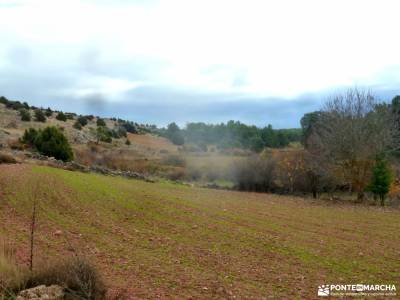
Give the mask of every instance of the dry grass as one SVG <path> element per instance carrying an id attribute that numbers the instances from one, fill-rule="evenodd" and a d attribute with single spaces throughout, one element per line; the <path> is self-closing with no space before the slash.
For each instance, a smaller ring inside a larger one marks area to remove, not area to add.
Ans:
<path id="1" fill-rule="evenodd" d="M 16 262 L 15 253 L 15 249 L 13 245 L 8 241 L 0 241 L 0 298 L 7 295 L 11 296 L 14 295 L 11 288 L 20 284 L 23 280 L 28 270 L 26 267 L 18 266 Z"/>
<path id="2" fill-rule="evenodd" d="M 15 164 L 17 162 L 13 156 L 9 154 L 5 153 L 1 153 L 0 151 L 0 164 Z"/>
<path id="3" fill-rule="evenodd" d="M 173 145 L 170 141 L 165 138 L 147 134 L 143 135 L 134 134 L 128 133 L 128 139 L 131 141 L 132 145 L 135 145 L 142 148 L 142 149 L 154 151 L 158 152 L 164 150 L 168 151 L 170 153 L 176 153 L 177 151 L 177 146 Z"/>
<path id="4" fill-rule="evenodd" d="M 40 261 L 32 272 L 24 265 L 18 263 L 15 254 L 15 248 L 10 243 L 2 242 L 0 250 L 0 298 L 13 299 L 17 295 L 19 291 L 42 285 L 50 286 L 54 284 L 58 285 L 64 288 L 68 299 L 97 300 L 105 299 L 106 293 L 106 288 L 97 270 L 88 260 L 77 257 L 72 257 L 57 261 Z"/>

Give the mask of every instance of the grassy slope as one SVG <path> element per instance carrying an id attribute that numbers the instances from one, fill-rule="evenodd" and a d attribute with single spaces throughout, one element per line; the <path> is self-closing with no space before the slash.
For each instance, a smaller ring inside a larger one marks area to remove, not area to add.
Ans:
<path id="1" fill-rule="evenodd" d="M 138 298 L 180 298 L 184 297 L 203 298 L 260 298 L 264 296 L 274 296 L 284 298 L 315 298 L 317 285 L 325 283 L 400 283 L 400 212 L 351 206 L 342 207 L 330 206 L 300 199 L 263 194 L 222 191 L 192 188 L 166 183 L 153 184 L 139 181 L 66 171 L 52 168 L 23 165 L 7 166 L 3 164 L 0 168 L 0 234 L 16 244 L 19 261 L 26 261 L 27 253 L 29 217 L 32 200 L 37 199 L 41 205 L 37 233 L 36 255 L 44 259 L 56 256 L 72 255 L 74 250 L 95 260 L 112 287 L 125 287 Z M 63 230 L 63 236 L 53 235 L 56 230 Z"/>

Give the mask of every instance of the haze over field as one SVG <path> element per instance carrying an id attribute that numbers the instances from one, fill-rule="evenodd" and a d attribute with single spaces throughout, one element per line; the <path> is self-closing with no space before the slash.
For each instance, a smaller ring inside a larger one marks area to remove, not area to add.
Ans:
<path id="1" fill-rule="evenodd" d="M 5 0 L 0 2 L 0 37 L 3 45 L 0 50 L 0 92 L 11 99 L 21 99 L 35 105 L 52 107 L 65 110 L 109 116 L 116 116 L 141 122 L 163 125 L 173 121 L 183 126 L 187 121 L 223 122 L 233 119 L 262 126 L 270 123 L 275 127 L 298 127 L 300 118 L 304 113 L 318 109 L 323 98 L 334 91 L 353 85 L 370 88 L 384 100 L 389 100 L 399 92 L 400 75 L 400 42 L 395 38 L 398 33 L 397 14 L 399 5 L 397 1 L 210 1 L 62 1 Z"/>

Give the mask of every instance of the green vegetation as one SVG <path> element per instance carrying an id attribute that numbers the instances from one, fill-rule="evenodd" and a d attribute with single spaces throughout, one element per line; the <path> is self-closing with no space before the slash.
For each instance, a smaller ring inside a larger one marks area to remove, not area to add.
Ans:
<path id="1" fill-rule="evenodd" d="M 97 142 L 102 141 L 102 142 L 111 143 L 112 141 L 112 132 L 109 128 L 102 126 L 98 126 L 96 130 L 96 134 Z"/>
<path id="2" fill-rule="evenodd" d="M 55 127 L 47 127 L 43 130 L 36 130 L 32 128 L 26 130 L 21 140 L 24 143 L 30 146 L 35 148 L 38 152 L 44 155 L 65 161 L 69 161 L 73 159 L 73 153 L 67 139 L 61 130 Z"/>
<path id="3" fill-rule="evenodd" d="M 379 156 L 376 160 L 375 165 L 372 172 L 372 177 L 369 189 L 374 195 L 379 196 L 380 201 L 382 206 L 384 206 L 386 196 L 390 190 L 390 186 L 392 182 L 392 176 L 390 168 L 388 162 L 383 158 Z"/>
<path id="4" fill-rule="evenodd" d="M 183 145 L 184 143 L 184 138 L 182 134 L 182 132 L 176 123 L 172 123 L 170 124 L 169 124 L 166 131 L 165 130 L 165 135 L 173 144 L 178 145 Z"/>
<path id="5" fill-rule="evenodd" d="M 42 123 L 46 122 L 46 117 L 42 110 L 40 109 L 36 109 L 34 112 L 35 117 L 35 121 L 40 122 L 44 122 Z"/>
<path id="6" fill-rule="evenodd" d="M 26 121 L 27 122 L 31 121 L 31 116 L 30 111 L 25 108 L 21 108 L 19 111 L 21 118 L 22 121 Z"/>
<path id="7" fill-rule="evenodd" d="M 46 117 L 51 117 L 53 113 L 53 112 L 49 107 L 45 110 L 44 114 L 45 112 Z"/>
<path id="8" fill-rule="evenodd" d="M 74 128 L 78 130 L 82 130 L 82 126 L 80 122 L 78 121 L 76 121 L 73 126 Z"/>
<path id="9" fill-rule="evenodd" d="M 333 206 L 294 197 L 193 188 L 165 182 L 155 183 L 67 171 L 46 167 L 19 165 L 2 165 L 0 172 L 0 187 L 2 191 L 0 232 L 3 238 L 12 238 L 19 254 L 23 255 L 29 235 L 26 229 L 29 223 L 33 199 L 41 199 L 38 209 L 40 224 L 36 233 L 35 253 L 37 261 L 54 257 L 80 255 L 92 258 L 111 288 L 126 288 L 129 295 L 147 299 L 162 298 L 193 298 L 197 299 L 220 298 L 252 299 L 265 295 L 280 299 L 313 299 L 320 281 L 347 284 L 351 282 L 397 282 L 400 265 L 398 254 L 400 219 L 398 210 L 348 206 Z M 53 235 L 56 230 L 62 231 L 62 236 Z"/>
<path id="10" fill-rule="evenodd" d="M 96 122 L 97 126 L 106 126 L 106 124 L 104 120 L 100 118 L 99 119 L 98 117 Z"/>
<path id="11" fill-rule="evenodd" d="M 57 120 L 66 122 L 67 120 L 67 115 L 62 112 L 59 112 L 56 117 Z"/>
<path id="12" fill-rule="evenodd" d="M 287 146 L 292 142 L 300 142 L 302 133 L 300 129 L 281 129 L 277 130 L 273 129 L 271 125 L 261 128 L 254 126 L 249 126 L 238 121 L 230 121 L 226 124 L 222 123 L 217 125 L 201 123 L 188 123 L 184 129 L 181 129 L 174 123 L 169 124 L 167 129 L 161 130 L 160 134 L 168 138 L 176 145 L 182 145 L 184 142 L 194 144 L 199 146 L 212 144 L 217 146 L 222 149 L 229 148 L 237 148 L 248 149 L 259 152 L 265 147 L 274 148 L 282 148 Z"/>
<path id="13" fill-rule="evenodd" d="M 77 124 L 78 122 L 81 126 L 82 127 L 86 126 L 88 123 L 88 118 L 85 116 L 79 116 L 77 120 Z"/>

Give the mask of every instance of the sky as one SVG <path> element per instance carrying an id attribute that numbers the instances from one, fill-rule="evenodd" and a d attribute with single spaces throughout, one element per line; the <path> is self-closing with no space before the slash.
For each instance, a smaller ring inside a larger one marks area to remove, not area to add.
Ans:
<path id="1" fill-rule="evenodd" d="M 382 100 L 387 101 L 400 92 L 400 47 L 398 15 L 400 2 L 387 0 L 279 0 L 274 1 L 238 0 L 80 0 L 0 0 L 0 94 L 10 99 L 26 101 L 33 105 L 103 116 L 115 116 L 139 122 L 163 126 L 173 121 L 181 125 L 191 122 L 203 121 L 209 123 L 225 122 L 232 119 L 259 126 L 270 124 L 277 128 L 299 127 L 300 118 L 304 113 L 319 109 L 326 98 L 349 87 L 368 88 Z"/>

